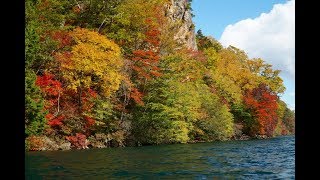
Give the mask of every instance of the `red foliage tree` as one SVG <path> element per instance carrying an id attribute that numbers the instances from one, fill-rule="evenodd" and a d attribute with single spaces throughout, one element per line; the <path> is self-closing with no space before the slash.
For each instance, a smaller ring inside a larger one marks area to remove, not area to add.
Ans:
<path id="1" fill-rule="evenodd" d="M 259 87 L 245 93 L 244 100 L 246 107 L 252 111 L 254 116 L 259 123 L 260 127 L 259 131 L 258 133 L 262 135 L 272 136 L 278 120 L 278 116 L 276 112 L 278 107 L 277 100 L 277 95 L 273 94 L 266 85 L 262 84 Z"/>
<path id="2" fill-rule="evenodd" d="M 37 76 L 36 85 L 40 87 L 43 92 L 48 96 L 57 96 L 62 89 L 61 86 L 62 85 L 60 81 L 54 79 L 54 75 L 50 73 L 45 73 L 41 76 Z"/>
<path id="3" fill-rule="evenodd" d="M 44 106 L 46 111 L 47 110 L 50 112 L 44 117 L 47 119 L 48 123 L 51 127 L 60 126 L 65 117 L 59 113 L 61 108 L 60 107 L 60 98 L 63 91 L 61 82 L 55 79 L 53 74 L 47 73 L 45 73 L 41 76 L 37 76 L 36 83 L 37 87 L 38 85 L 42 91 L 45 95 L 46 101 L 45 106 Z"/>
<path id="4" fill-rule="evenodd" d="M 132 77 L 125 79 L 123 85 L 125 88 L 124 92 L 123 101 L 119 103 L 118 108 L 121 108 L 123 112 L 122 114 L 126 111 L 125 108 L 129 103 L 129 100 L 132 99 L 136 103 L 140 105 L 144 105 L 144 102 L 142 100 L 144 93 L 145 95 L 144 89 L 145 90 L 144 86 L 147 81 L 153 78 L 159 77 L 161 74 L 158 65 L 160 57 L 160 36 L 159 23 L 160 17 L 156 17 L 154 18 L 150 18 L 146 19 L 145 23 L 146 25 L 145 38 L 137 50 L 134 50 L 129 58 L 130 58 L 129 66 L 133 71 Z"/>
<path id="5" fill-rule="evenodd" d="M 133 87 L 130 89 L 132 89 L 130 95 L 130 96 L 136 103 L 140 105 L 144 105 L 144 101 L 143 103 L 142 98 L 143 94 L 140 92 L 139 92 L 137 88 Z"/>
<path id="6" fill-rule="evenodd" d="M 81 112 L 84 112 L 88 114 L 91 113 L 94 106 L 94 102 L 92 100 L 97 97 L 97 93 L 93 90 L 89 88 L 86 92 L 84 91 L 82 92 L 81 101 L 82 101 Z M 86 123 L 85 122 L 85 127 L 84 127 L 87 132 L 91 126 L 95 124 L 95 120 L 92 117 L 85 115 L 83 117 Z"/>
<path id="7" fill-rule="evenodd" d="M 76 135 L 74 136 L 67 136 L 66 138 L 72 145 L 73 146 L 78 149 L 85 149 L 86 147 L 86 137 L 85 135 L 80 133 L 76 133 Z"/>
<path id="8" fill-rule="evenodd" d="M 146 79 L 147 80 L 151 79 L 153 77 L 157 77 L 161 75 L 159 71 L 160 70 L 158 66 L 160 49 L 160 31 L 159 31 L 157 26 L 153 25 L 153 23 L 151 19 L 150 18 L 146 20 L 147 28 L 148 29 L 145 33 L 145 37 L 146 37 L 141 47 L 143 48 L 133 51 L 133 52 L 131 60 L 133 61 L 132 65 L 132 69 L 135 71 L 137 80 L 141 82 L 142 82 Z"/>
<path id="9" fill-rule="evenodd" d="M 58 42 L 58 47 L 59 49 L 69 45 L 71 45 L 72 39 L 72 38 L 67 31 L 63 31 L 59 30 L 57 31 L 53 31 L 51 35 L 52 39 Z"/>

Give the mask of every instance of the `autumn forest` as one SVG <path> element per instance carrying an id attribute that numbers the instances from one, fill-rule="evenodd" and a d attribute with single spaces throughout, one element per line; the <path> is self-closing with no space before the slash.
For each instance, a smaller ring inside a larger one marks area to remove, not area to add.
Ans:
<path id="1" fill-rule="evenodd" d="M 295 124 L 295 114 L 280 97 L 285 90 L 279 71 L 260 58 L 250 59 L 244 51 L 232 46 L 224 47 L 212 37 L 204 35 L 199 29 L 196 33 L 194 24 L 188 28 L 190 38 L 193 34 L 197 48 L 191 48 L 176 40 L 176 33 L 184 22 L 183 20 L 169 18 L 167 7 L 174 2 L 170 0 L 84 0 L 80 1 L 60 0 L 25 0 L 25 140 L 26 150 L 36 151 L 40 150 L 79 149 L 91 147 L 117 147 L 159 144 L 204 142 L 249 138 L 264 138 L 282 135 L 294 134 Z M 184 1 L 185 12 L 193 16 L 190 1 Z"/>

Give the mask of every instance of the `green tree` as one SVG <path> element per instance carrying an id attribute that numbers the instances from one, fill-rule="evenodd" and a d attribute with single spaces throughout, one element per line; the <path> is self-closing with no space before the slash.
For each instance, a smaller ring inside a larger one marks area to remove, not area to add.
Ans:
<path id="1" fill-rule="evenodd" d="M 36 11 L 35 7 L 36 1 L 29 0 L 25 2 L 26 8 L 26 17 L 25 40 L 25 136 L 36 135 L 41 134 L 46 127 L 46 121 L 45 117 L 46 113 L 44 110 L 43 96 L 42 98 L 40 90 L 35 84 L 36 78 L 35 70 L 34 72 L 33 65 L 38 61 L 38 54 L 40 51 L 39 41 L 40 39 L 39 35 L 36 31 L 39 29 L 39 25 L 36 19 L 32 19 L 36 16 Z"/>
<path id="2" fill-rule="evenodd" d="M 149 92 L 144 98 L 145 105 L 137 108 L 134 114 L 133 126 L 133 130 L 138 140 L 143 143 L 169 143 L 178 142 L 183 143 L 194 140 L 225 140 L 232 136 L 233 132 L 233 118 L 227 107 L 222 104 L 217 96 L 211 93 L 209 88 L 204 82 L 202 78 L 205 67 L 197 55 L 195 56 L 187 51 L 183 51 L 174 55 L 170 55 L 160 61 L 160 67 L 163 75 L 148 84 Z"/>
<path id="3" fill-rule="evenodd" d="M 202 29 L 199 29 L 196 34 L 196 40 L 198 49 L 202 51 L 209 48 L 213 48 L 216 52 L 218 52 L 223 49 L 223 47 L 217 40 L 212 37 L 210 37 L 204 36 L 201 30 Z"/>
<path id="4" fill-rule="evenodd" d="M 118 15 L 113 18 L 113 22 L 110 27 L 110 31 L 108 32 L 107 36 L 112 39 L 121 46 L 124 51 L 124 55 L 131 55 L 132 51 L 140 49 L 144 44 L 146 33 L 145 33 L 148 29 L 146 21 L 151 18 L 154 25 L 160 24 L 159 17 L 163 16 L 164 14 L 163 4 L 167 2 L 167 0 L 125 0 L 117 6 L 115 10 Z"/>
<path id="5" fill-rule="evenodd" d="M 38 88 L 35 84 L 36 76 L 31 70 L 26 70 L 25 77 L 25 135 L 27 136 L 34 135 L 38 135 L 42 133 L 43 131 L 47 126 L 47 122 L 45 118 L 46 112 L 44 111 L 44 107 L 43 98 L 41 95 L 39 87 Z"/>
<path id="6" fill-rule="evenodd" d="M 202 88 L 198 90 L 201 95 L 201 109 L 202 113 L 199 119 L 195 124 L 194 133 L 195 131 L 194 138 L 207 141 L 218 140 L 222 140 L 220 141 L 227 140 L 233 136 L 234 132 L 233 125 L 234 124 L 233 120 L 233 116 L 230 112 L 229 108 L 227 106 L 220 102 L 219 98 L 217 95 L 210 92 L 208 87 L 203 86 Z"/>
<path id="7" fill-rule="evenodd" d="M 288 130 L 290 134 L 294 134 L 295 132 L 295 112 L 292 110 L 288 108 L 286 108 L 283 119 L 283 122 L 286 127 Z"/>
<path id="8" fill-rule="evenodd" d="M 72 25 L 84 28 L 93 29 L 97 30 L 99 33 L 103 34 L 107 34 L 107 33 L 112 31 L 111 25 L 112 27 L 116 21 L 114 20 L 120 16 L 116 11 L 117 6 L 123 2 L 125 0 L 84 0 L 82 1 L 74 1 L 77 3 L 73 3 L 71 14 L 69 19 L 71 19 L 68 21 L 72 21 Z"/>

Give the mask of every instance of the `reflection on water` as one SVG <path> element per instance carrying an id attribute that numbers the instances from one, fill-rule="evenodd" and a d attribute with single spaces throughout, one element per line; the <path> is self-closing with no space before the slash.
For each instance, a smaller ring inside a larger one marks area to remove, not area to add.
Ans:
<path id="1" fill-rule="evenodd" d="M 26 179 L 122 179 L 135 178 L 144 179 L 181 178 L 204 179 L 211 179 L 217 177 L 221 178 L 254 179 L 269 179 L 277 178 L 294 179 L 295 169 L 295 154 L 294 145 L 295 141 L 294 136 L 286 136 L 263 140 L 236 141 L 207 143 L 166 145 L 135 147 L 117 148 L 97 149 L 66 151 L 42 152 L 30 152 L 26 153 L 26 160 L 25 169 Z"/>

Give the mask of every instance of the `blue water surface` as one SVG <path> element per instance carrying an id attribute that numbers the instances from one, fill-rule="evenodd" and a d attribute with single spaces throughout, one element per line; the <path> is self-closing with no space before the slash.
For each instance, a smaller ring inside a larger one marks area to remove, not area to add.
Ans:
<path id="1" fill-rule="evenodd" d="M 282 136 L 274 138 L 263 140 L 233 141 L 205 143 L 165 145 L 136 147 L 114 148 L 81 150 L 41 152 L 27 152 L 25 158 L 25 175 L 26 179 L 128 179 L 295 179 L 295 136 Z"/>

